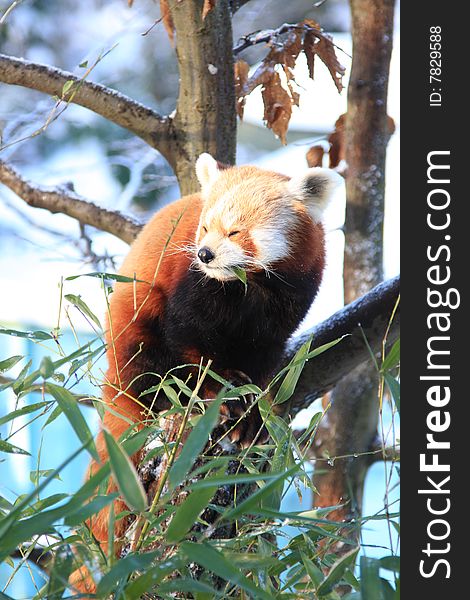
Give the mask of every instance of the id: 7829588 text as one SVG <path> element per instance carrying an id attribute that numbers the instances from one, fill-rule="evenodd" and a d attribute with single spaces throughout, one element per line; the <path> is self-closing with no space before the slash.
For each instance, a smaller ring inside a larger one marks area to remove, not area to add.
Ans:
<path id="1" fill-rule="evenodd" d="M 441 51 L 442 47 L 442 31 L 441 26 L 429 26 L 429 82 L 430 86 L 429 101 L 430 106 L 440 107 L 442 103 L 442 90 L 441 86 L 442 64 L 442 55 Z"/>

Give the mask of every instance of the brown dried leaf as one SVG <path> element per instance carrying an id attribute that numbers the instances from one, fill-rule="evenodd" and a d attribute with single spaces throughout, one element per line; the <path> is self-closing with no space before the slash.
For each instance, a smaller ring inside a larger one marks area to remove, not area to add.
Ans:
<path id="1" fill-rule="evenodd" d="M 346 114 L 342 114 L 335 123 L 335 127 L 328 137 L 328 141 L 330 145 L 329 154 L 329 167 L 333 169 L 338 167 L 341 161 L 345 159 L 345 138 L 346 118 Z M 395 132 L 395 124 L 393 119 L 389 116 L 387 116 L 387 131 L 389 137 Z"/>
<path id="2" fill-rule="evenodd" d="M 345 69 L 338 60 L 333 42 L 331 37 L 324 34 L 314 46 L 314 50 L 315 52 L 327 67 L 339 92 L 343 90 L 342 78 L 345 73 Z"/>
<path id="3" fill-rule="evenodd" d="M 336 168 L 339 164 L 341 160 L 345 159 L 345 145 L 344 143 L 346 114 L 342 114 L 335 123 L 335 127 L 332 133 L 329 135 L 328 140 L 330 144 L 329 157 L 329 164 L 330 168 Z"/>
<path id="4" fill-rule="evenodd" d="M 237 90 L 238 102 L 237 108 L 239 115 L 243 113 L 245 98 L 256 88 L 261 85 L 264 108 L 264 117 L 267 127 L 272 129 L 275 134 L 281 139 L 282 143 L 286 144 L 286 135 L 292 112 L 292 104 L 298 105 L 300 96 L 293 88 L 292 82 L 295 82 L 293 69 L 298 56 L 302 49 L 302 41 L 303 33 L 301 29 L 295 28 L 290 31 L 283 41 L 272 45 L 270 51 L 256 70 L 252 77 L 244 79 L 240 77 L 237 82 L 239 86 Z M 276 69 L 278 65 L 283 68 L 286 78 L 287 90 L 282 84 L 280 76 Z"/>
<path id="5" fill-rule="evenodd" d="M 285 42 L 281 48 L 274 47 L 269 54 L 273 53 L 273 57 L 276 57 L 278 63 L 293 70 L 298 56 L 302 49 L 302 31 L 299 29 L 295 29 L 290 31 Z"/>
<path id="6" fill-rule="evenodd" d="M 171 43 L 174 44 L 174 33 L 175 29 L 170 9 L 168 4 L 168 0 L 160 0 L 160 5 L 161 19 L 163 23 Z"/>
<path id="7" fill-rule="evenodd" d="M 294 67 L 297 57 L 302 49 L 302 31 L 299 29 L 293 29 L 287 36 L 283 44 L 277 43 L 271 47 L 269 52 L 245 86 L 244 94 L 247 95 L 260 85 L 264 84 L 272 78 L 276 65 L 281 65 L 291 69 Z M 287 79 L 293 79 L 293 72 Z"/>
<path id="8" fill-rule="evenodd" d="M 342 80 L 345 70 L 336 57 L 335 48 L 331 38 L 322 32 L 320 27 L 315 21 L 307 20 L 297 25 L 283 26 L 278 33 L 274 31 L 269 33 L 270 43 L 270 49 L 267 55 L 250 78 L 247 77 L 247 67 L 243 73 L 239 72 L 241 65 L 241 60 L 235 70 L 238 114 L 242 119 L 246 96 L 259 86 L 262 86 L 262 95 L 265 109 L 264 118 L 268 127 L 286 144 L 286 134 L 292 111 L 292 105 L 299 106 L 300 94 L 294 89 L 295 79 L 293 70 L 300 52 L 305 51 L 310 77 L 314 75 L 314 61 L 316 54 L 324 62 L 333 78 L 339 92 L 342 88 Z M 278 72 L 281 67 L 286 77 L 283 87 L 282 81 Z M 263 41 L 266 37 L 266 30 L 262 32 Z"/>
<path id="9" fill-rule="evenodd" d="M 309 168 L 316 167 L 322 167 L 323 157 L 325 153 L 323 146 L 317 145 L 312 147 L 307 151 L 306 157 L 307 163 Z"/>
<path id="10" fill-rule="evenodd" d="M 314 72 L 314 61 L 316 54 L 327 67 L 339 92 L 343 90 L 342 78 L 345 72 L 345 68 L 341 64 L 336 56 L 335 47 L 331 36 L 321 32 L 317 24 L 311 21 L 304 21 L 309 28 L 305 34 L 303 44 L 303 48 L 307 61 L 310 76 L 313 80 Z"/>
<path id="11" fill-rule="evenodd" d="M 234 69 L 235 81 L 236 107 L 237 113 L 241 121 L 243 118 L 244 108 L 246 100 L 246 95 L 242 94 L 248 78 L 249 66 L 244 60 L 238 60 L 235 64 Z"/>
<path id="12" fill-rule="evenodd" d="M 310 19 L 306 19 L 301 23 L 308 28 L 305 33 L 303 44 L 304 53 L 306 57 L 309 75 L 312 80 L 314 77 L 314 62 L 315 54 L 312 50 L 316 39 L 316 34 L 321 34 L 321 29 L 320 25 L 316 22 Z"/>
<path id="13" fill-rule="evenodd" d="M 286 145 L 286 137 L 288 126 L 292 112 L 292 101 L 288 93 L 283 87 L 278 73 L 274 72 L 269 81 L 263 85 L 262 94 L 265 109 L 264 112 L 264 117 L 267 127 L 271 129 L 280 138 L 282 143 Z"/>
<path id="14" fill-rule="evenodd" d="M 304 47 L 303 45 L 304 52 L 307 62 L 308 69 L 310 78 L 314 80 L 314 65 L 315 53 L 313 49 L 316 38 L 312 32 L 307 31 L 304 38 Z"/>
<path id="15" fill-rule="evenodd" d="M 202 19 L 204 20 L 209 12 L 215 7 L 216 1 L 217 0 L 204 0 L 203 10 L 202 15 Z"/>
<path id="16" fill-rule="evenodd" d="M 291 71 L 288 67 L 284 67 L 284 71 L 286 75 L 287 81 L 287 85 L 291 100 L 294 105 L 299 106 L 300 99 L 300 95 L 297 91 L 293 90 L 292 81 L 296 82 Z"/>

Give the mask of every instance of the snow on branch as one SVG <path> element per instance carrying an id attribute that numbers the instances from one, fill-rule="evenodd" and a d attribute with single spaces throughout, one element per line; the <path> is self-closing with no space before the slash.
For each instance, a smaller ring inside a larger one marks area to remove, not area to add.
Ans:
<path id="1" fill-rule="evenodd" d="M 151 146 L 158 149 L 166 158 L 168 157 L 171 120 L 167 117 L 163 117 L 153 110 L 118 92 L 100 84 L 88 81 L 69 72 L 52 67 L 1 54 L 0 55 L 0 82 L 25 87 L 45 93 L 82 106 L 127 129 L 144 140 Z"/>
<path id="2" fill-rule="evenodd" d="M 61 213 L 77 220 L 84 225 L 89 225 L 101 230 L 112 234 L 130 244 L 143 226 L 136 221 L 116 211 L 111 211 L 100 207 L 91 202 L 84 199 L 66 186 L 54 187 L 49 187 L 34 185 L 23 178 L 12 166 L 0 160 L 0 182 L 10 189 L 30 206 L 45 209 L 52 213 Z"/>
<path id="3" fill-rule="evenodd" d="M 373 352 L 380 351 L 385 335 L 389 344 L 394 342 L 399 336 L 400 315 L 398 307 L 392 321 L 390 321 L 399 296 L 400 278 L 398 276 L 380 284 L 315 327 L 301 336 L 294 338 L 289 347 L 287 359 L 290 360 L 305 341 L 313 335 L 312 349 L 347 335 L 336 345 L 307 363 L 304 368 L 296 388 L 295 394 L 284 409 L 284 413 L 294 416 L 302 409 L 308 407 L 314 400 L 333 388 L 341 379 L 355 368 L 371 358 L 365 338 Z"/>

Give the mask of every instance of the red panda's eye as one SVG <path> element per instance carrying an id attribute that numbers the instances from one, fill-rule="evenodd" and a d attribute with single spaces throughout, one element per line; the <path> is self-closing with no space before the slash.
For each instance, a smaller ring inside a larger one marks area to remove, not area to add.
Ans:
<path id="1" fill-rule="evenodd" d="M 236 230 L 238 231 L 233 231 L 228 234 L 228 237 L 231 237 L 236 235 L 240 233 L 240 231 Z"/>
<path id="2" fill-rule="evenodd" d="M 205 234 L 207 234 L 208 230 L 207 229 L 204 225 L 202 228 L 202 229 Z"/>

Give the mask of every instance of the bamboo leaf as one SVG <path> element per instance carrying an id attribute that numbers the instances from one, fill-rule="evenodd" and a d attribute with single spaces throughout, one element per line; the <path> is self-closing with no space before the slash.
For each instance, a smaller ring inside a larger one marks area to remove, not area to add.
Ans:
<path id="1" fill-rule="evenodd" d="M 278 474 L 261 488 L 252 494 L 237 506 L 228 510 L 222 514 L 225 520 L 233 520 L 243 515 L 250 514 L 250 512 L 255 512 L 262 506 L 262 500 L 276 490 L 279 482 L 297 473 L 300 469 L 300 465 L 295 465 L 286 471 Z"/>
<path id="2" fill-rule="evenodd" d="M 293 394 L 299 378 L 306 362 L 312 340 L 308 339 L 299 349 L 292 360 L 288 371 L 278 390 L 274 399 L 274 404 L 280 404 L 286 402 Z"/>
<path id="3" fill-rule="evenodd" d="M 180 454 L 170 470 L 169 477 L 170 485 L 173 489 L 181 483 L 189 471 L 208 441 L 210 434 L 219 420 L 219 411 L 222 400 L 214 400 L 192 430 L 184 444 Z"/>
<path id="4" fill-rule="evenodd" d="M 92 321 L 101 329 L 101 324 L 99 320 L 96 316 L 82 299 L 82 297 L 71 294 L 67 294 L 63 297 L 71 303 L 81 312 Z"/>
<path id="5" fill-rule="evenodd" d="M 359 549 L 360 548 L 356 548 L 344 555 L 334 563 L 325 579 L 318 588 L 317 591 L 319 597 L 328 595 L 332 591 L 334 586 L 341 580 L 346 570 L 354 565 Z M 373 600 L 379 600 L 377 598 Z"/>
<path id="6" fill-rule="evenodd" d="M 25 450 L 18 447 L 4 440 L 0 440 L 0 452 L 3 452 L 13 454 L 18 454 L 30 456 L 31 454 Z"/>
<path id="7" fill-rule="evenodd" d="M 93 440 L 93 436 L 82 414 L 75 398 L 67 389 L 48 382 L 46 386 L 47 391 L 53 396 L 69 421 L 77 436 L 84 445 L 89 445 L 89 451 L 96 460 L 100 460 Z"/>
<path id="8" fill-rule="evenodd" d="M 179 505 L 171 521 L 166 533 L 166 538 L 168 543 L 173 544 L 178 543 L 186 534 L 195 523 L 201 512 L 205 509 L 219 487 L 213 485 L 209 487 L 202 488 L 192 491 L 181 505 Z"/>
<path id="9" fill-rule="evenodd" d="M 43 331 L 21 331 L 10 329 L 0 328 L 0 334 L 11 335 L 9 336 L 25 338 L 37 341 L 41 341 L 49 339 L 53 339 L 52 335 Z"/>
<path id="10" fill-rule="evenodd" d="M 274 480 L 278 481 L 279 477 L 279 473 L 255 473 L 251 474 L 247 473 L 241 473 L 237 475 L 228 475 L 207 477 L 199 480 L 191 485 L 191 489 L 197 489 L 214 486 L 219 487 L 227 485 L 231 485 L 264 481 Z"/>
<path id="11" fill-rule="evenodd" d="M 400 383 L 393 376 L 388 373 L 384 373 L 384 379 L 386 383 L 394 402 L 398 412 L 400 415 Z"/>
<path id="12" fill-rule="evenodd" d="M 2 361 L 0 361 L 0 373 L 3 373 L 7 371 L 17 364 L 17 363 L 25 357 L 22 356 L 16 355 Z"/>
<path id="13" fill-rule="evenodd" d="M 104 496 L 98 496 L 89 502 L 85 504 L 85 506 L 64 519 L 64 525 L 72 527 L 84 522 L 93 515 L 96 514 L 112 502 L 119 496 L 115 493 Z"/>
<path id="14" fill-rule="evenodd" d="M 50 529 L 54 522 L 80 507 L 89 496 L 93 494 L 100 480 L 107 474 L 109 467 L 106 465 L 86 482 L 67 504 L 53 510 L 39 513 L 27 519 L 20 520 L 23 512 L 38 495 L 54 478 L 60 472 L 82 452 L 86 445 L 79 448 L 45 479 L 30 493 L 24 496 L 5 517 L 0 519 L 0 562 L 22 543 L 28 540 L 34 535 L 41 535 Z"/>
<path id="15" fill-rule="evenodd" d="M 153 590 L 156 585 L 158 585 L 161 580 L 181 566 L 182 561 L 179 555 L 173 557 L 169 560 L 160 563 L 153 567 L 148 569 L 142 574 L 128 584 L 123 593 L 123 598 L 130 600 L 140 598 L 147 592 Z"/>
<path id="16" fill-rule="evenodd" d="M 109 432 L 103 430 L 106 447 L 108 452 L 111 469 L 119 490 L 128 506 L 133 510 L 139 512 L 143 512 L 147 506 L 147 497 L 135 468 L 129 457 L 126 453 Z"/>
<path id="17" fill-rule="evenodd" d="M 180 594 L 183 592 L 193 593 L 191 597 L 196 597 L 195 594 L 199 593 L 199 598 L 201 598 L 201 593 L 204 594 L 204 598 L 208 598 L 210 600 L 221 597 L 221 593 L 211 586 L 206 583 L 194 579 L 187 577 L 189 578 L 179 578 L 162 583 L 158 588 L 158 594 L 171 594 L 170 597 L 175 597 L 175 592 Z"/>
<path id="18" fill-rule="evenodd" d="M 232 267 L 232 271 L 238 280 L 242 282 L 245 287 L 245 291 L 247 288 L 247 276 L 246 272 L 243 268 L 239 267 Z"/>
<path id="19" fill-rule="evenodd" d="M 362 600 L 385 600 L 382 591 L 381 581 L 379 576 L 380 562 L 376 559 L 364 556 L 361 556 L 360 562 L 361 586 L 361 596 Z"/>
<path id="20" fill-rule="evenodd" d="M 39 369 L 40 374 L 45 380 L 49 378 L 53 375 L 55 370 L 54 365 L 50 357 L 48 356 L 44 356 L 41 361 Z"/>
<path id="21" fill-rule="evenodd" d="M 74 557 L 69 546 L 63 545 L 60 549 L 56 550 L 55 555 L 54 563 L 50 572 L 50 577 L 48 582 L 46 596 L 47 600 L 60 600 L 63 596 L 64 591 L 68 586 L 68 579 L 74 567 Z"/>
<path id="22" fill-rule="evenodd" d="M 4 416 L 0 418 L 0 426 L 14 419 L 30 413 L 35 412 L 46 406 L 50 404 L 50 402 L 45 401 L 38 403 L 28 405 L 20 409 L 15 410 Z"/>
<path id="23" fill-rule="evenodd" d="M 117 587 L 121 584 L 125 582 L 129 575 L 136 571 L 145 571 L 151 566 L 154 559 L 158 556 L 157 552 L 147 552 L 143 554 L 129 554 L 115 564 L 101 579 L 97 587 L 96 594 L 98 598 L 107 598 L 113 592 L 115 592 Z"/>
<path id="24" fill-rule="evenodd" d="M 111 280 L 123 283 L 129 283 L 140 282 L 145 283 L 145 281 L 113 273 L 101 272 L 91 272 L 89 273 L 76 275 L 67 277 L 66 280 L 69 281 L 74 280 L 81 277 L 91 277 Z"/>
<path id="25" fill-rule="evenodd" d="M 74 80 L 69 80 L 65 82 L 62 89 L 62 96 L 65 96 L 68 91 L 70 90 L 74 83 Z"/>
<path id="26" fill-rule="evenodd" d="M 384 360 L 382 364 L 381 371 L 386 372 L 394 368 L 399 364 L 400 360 L 400 339 L 398 339 L 393 345 Z"/>
<path id="27" fill-rule="evenodd" d="M 316 564 L 301 552 L 301 558 L 306 570 L 307 574 L 311 580 L 316 590 L 325 578 L 320 568 L 315 565 Z"/>
<path id="28" fill-rule="evenodd" d="M 391 556 L 386 556 L 381 558 L 380 561 L 380 567 L 391 571 L 400 572 L 400 560 L 399 556 L 393 555 L 389 555 Z"/>
<path id="29" fill-rule="evenodd" d="M 255 598 L 265 600 L 271 600 L 272 596 L 261 589 L 250 580 L 234 565 L 224 557 L 225 556 L 206 542 L 201 543 L 183 542 L 180 547 L 182 552 L 186 555 L 189 561 L 198 563 L 201 566 L 244 590 L 250 594 Z"/>

